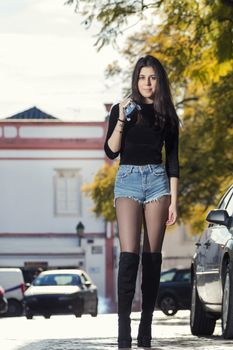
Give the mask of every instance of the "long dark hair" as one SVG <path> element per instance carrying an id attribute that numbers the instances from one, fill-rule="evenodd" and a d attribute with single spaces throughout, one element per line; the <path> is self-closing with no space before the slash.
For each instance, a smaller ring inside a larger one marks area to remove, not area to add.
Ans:
<path id="1" fill-rule="evenodd" d="M 155 119 L 155 124 L 159 124 L 162 128 L 167 122 L 170 127 L 179 127 L 179 119 L 176 112 L 172 99 L 169 83 L 168 77 L 166 72 L 160 61 L 156 58 L 150 55 L 146 55 L 145 57 L 141 57 L 137 62 L 134 69 L 132 76 L 132 99 L 137 102 L 142 103 L 144 102 L 144 98 L 140 93 L 138 89 L 138 81 L 140 72 L 143 67 L 152 67 L 154 70 L 157 78 L 157 82 L 156 87 L 154 99 Z"/>

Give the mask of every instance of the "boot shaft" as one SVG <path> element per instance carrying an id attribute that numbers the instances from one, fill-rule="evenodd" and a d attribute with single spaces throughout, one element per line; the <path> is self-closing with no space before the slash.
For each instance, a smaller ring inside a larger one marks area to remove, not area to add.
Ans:
<path id="1" fill-rule="evenodd" d="M 131 340 L 132 342 L 131 333 L 131 329 L 130 322 L 131 324 L 130 316 L 133 298 L 134 297 L 137 275 L 139 260 L 139 255 L 134 253 L 126 252 L 121 252 L 120 255 L 118 274 L 118 348 L 131 348 Z"/>
<path id="2" fill-rule="evenodd" d="M 126 252 L 121 252 L 120 255 L 118 274 L 118 313 L 121 314 L 126 314 L 124 315 L 130 314 L 135 290 L 137 276 L 139 261 L 139 255 L 134 253 Z"/>
<path id="3" fill-rule="evenodd" d="M 142 311 L 148 313 L 153 313 L 159 288 L 162 258 L 162 254 L 160 252 L 152 253 L 143 252 L 142 257 L 142 281 L 141 285 L 142 295 Z"/>

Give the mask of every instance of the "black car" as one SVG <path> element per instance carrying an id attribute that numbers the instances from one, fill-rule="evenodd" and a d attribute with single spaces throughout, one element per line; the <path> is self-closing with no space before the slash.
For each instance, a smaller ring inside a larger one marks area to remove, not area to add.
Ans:
<path id="1" fill-rule="evenodd" d="M 4 289 L 0 286 L 0 314 L 5 314 L 7 312 L 8 308 L 8 302 L 6 298 L 4 293 L 5 293 Z"/>
<path id="2" fill-rule="evenodd" d="M 192 275 L 192 297 L 190 321 L 191 331 L 193 335 L 210 335 L 214 332 L 216 320 L 221 318 L 222 322 L 222 332 L 225 339 L 233 339 L 233 186 L 232 184 L 221 200 L 217 208 L 209 212 L 206 219 L 209 223 L 208 227 L 204 232 L 200 239 L 196 244 L 197 247 L 193 259 L 191 267 Z"/>
<path id="3" fill-rule="evenodd" d="M 182 269 L 175 268 L 167 270 L 161 273 L 160 281 L 160 285 L 157 300 L 157 307 L 163 311 L 166 315 L 171 316 L 176 314 L 178 310 L 190 309 L 191 301 L 191 273 L 190 269 Z"/>
<path id="4" fill-rule="evenodd" d="M 33 281 L 31 286 L 26 290 L 24 296 L 25 314 L 27 319 L 31 319 L 35 315 L 42 315 L 46 318 L 50 318 L 51 315 L 58 314 L 73 314 L 77 317 L 81 317 L 84 314 L 90 314 L 94 317 L 97 316 L 98 300 L 97 287 L 92 282 L 89 276 L 83 270 L 75 269 L 65 270 L 52 270 L 43 272 Z"/>

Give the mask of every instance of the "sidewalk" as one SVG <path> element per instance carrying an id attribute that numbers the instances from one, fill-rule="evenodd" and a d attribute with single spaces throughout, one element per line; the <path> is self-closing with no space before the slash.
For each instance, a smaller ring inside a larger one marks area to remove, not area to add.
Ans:
<path id="1" fill-rule="evenodd" d="M 0 319 L 0 327 L 1 331 L 0 338 L 1 350 L 111 350 L 117 350 L 117 314 L 105 314 L 100 315 L 96 318 L 86 315 L 79 319 L 72 316 L 53 316 L 50 320 L 46 320 L 42 317 L 36 317 L 32 320 L 28 320 L 24 317 L 9 319 Z M 153 330 L 152 350 L 192 350 L 196 349 L 201 350 L 225 350 L 232 349 L 233 345 L 233 341 L 227 341 L 222 338 L 221 333 L 221 325 L 218 320 L 214 334 L 215 335 L 208 338 L 200 338 L 192 336 L 190 332 L 189 321 L 189 311 L 179 311 L 174 317 L 167 317 L 160 311 L 156 311 L 154 317 L 152 330 Z M 132 350 L 140 349 L 136 347 L 136 339 L 140 313 L 132 313 L 132 335 L 133 339 Z"/>

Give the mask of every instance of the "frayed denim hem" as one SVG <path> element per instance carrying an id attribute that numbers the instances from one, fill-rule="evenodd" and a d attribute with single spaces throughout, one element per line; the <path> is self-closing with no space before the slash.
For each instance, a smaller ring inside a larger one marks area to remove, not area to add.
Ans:
<path id="1" fill-rule="evenodd" d="M 135 197 L 131 196 L 119 196 L 114 198 L 114 207 L 116 207 L 116 199 L 119 198 L 128 198 L 138 202 L 138 203 L 143 204 L 143 206 L 148 203 L 154 202 L 159 200 L 161 197 L 170 195 L 172 194 L 168 192 L 163 194 L 162 194 L 157 197 L 144 201 L 144 202 L 140 200 Z"/>
<path id="2" fill-rule="evenodd" d="M 171 193 L 165 193 L 158 196 L 158 197 L 147 200 L 143 202 L 144 205 L 148 203 L 154 202 L 155 201 L 159 201 L 160 198 L 164 196 L 168 196 L 169 195 L 170 197 Z"/>
<path id="3" fill-rule="evenodd" d="M 116 207 L 116 199 L 119 198 L 126 198 L 133 199 L 135 201 L 140 202 L 138 203 L 143 204 L 143 202 L 135 197 L 131 196 L 117 196 L 119 197 L 115 197 L 114 200 L 114 207 Z"/>

